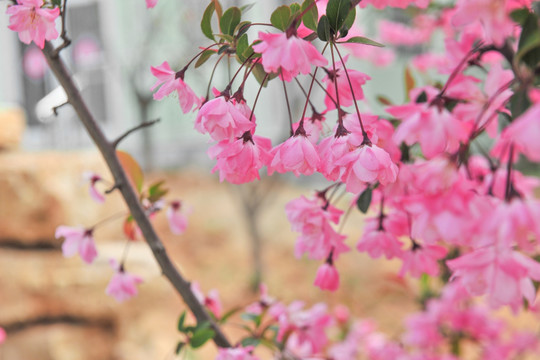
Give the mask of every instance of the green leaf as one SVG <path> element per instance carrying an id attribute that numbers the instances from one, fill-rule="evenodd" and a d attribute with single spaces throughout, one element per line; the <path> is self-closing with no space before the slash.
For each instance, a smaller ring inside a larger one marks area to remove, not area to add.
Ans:
<path id="1" fill-rule="evenodd" d="M 247 34 L 243 34 L 238 40 L 237 42 L 236 49 L 236 54 L 241 62 L 243 62 L 248 58 L 244 54 L 250 47 Z"/>
<path id="2" fill-rule="evenodd" d="M 524 25 L 527 18 L 530 12 L 529 9 L 525 8 L 520 8 L 522 9 L 517 9 L 513 11 L 509 14 L 512 20 L 521 25 Z"/>
<path id="3" fill-rule="evenodd" d="M 198 59 L 195 64 L 195 68 L 197 68 L 201 66 L 214 54 L 216 54 L 216 51 L 212 50 L 207 50 L 203 52 Z"/>
<path id="4" fill-rule="evenodd" d="M 221 46 L 218 51 L 218 55 L 220 55 L 226 51 L 230 48 L 230 45 L 228 44 L 224 44 L 226 45 Z"/>
<path id="5" fill-rule="evenodd" d="M 346 18 L 342 27 L 340 30 L 340 37 L 342 37 L 342 38 L 347 36 L 348 32 L 352 27 L 354 23 L 356 16 L 356 10 L 353 6 L 349 12 L 347 18 Z"/>
<path id="6" fill-rule="evenodd" d="M 198 348 L 205 344 L 208 340 L 212 339 L 215 335 L 215 331 L 211 329 L 205 328 L 196 331 L 193 335 L 190 340 L 190 346 L 193 348 Z"/>
<path id="7" fill-rule="evenodd" d="M 232 35 L 220 34 L 213 34 L 216 36 L 224 40 L 229 43 L 233 43 L 234 41 L 234 37 Z"/>
<path id="8" fill-rule="evenodd" d="M 367 212 L 371 203 L 373 191 L 372 188 L 368 187 L 362 192 L 357 200 L 357 206 L 359 210 L 363 213 Z"/>
<path id="9" fill-rule="evenodd" d="M 236 27 L 240 23 L 241 17 L 241 10 L 237 7 L 232 7 L 227 9 L 219 21 L 220 29 L 223 34 L 231 35 L 232 36 Z"/>
<path id="10" fill-rule="evenodd" d="M 532 13 L 528 13 L 524 21 L 516 55 L 515 62 L 523 62 L 532 69 L 536 67 L 540 61 L 540 31 L 538 21 L 538 17 Z"/>
<path id="11" fill-rule="evenodd" d="M 61 7 L 61 0 L 52 0 L 52 4 L 56 7 Z"/>
<path id="12" fill-rule="evenodd" d="M 243 21 L 238 24 L 234 31 L 237 35 L 235 36 L 238 38 L 245 34 L 249 29 L 251 24 L 251 22 L 249 21 Z"/>
<path id="13" fill-rule="evenodd" d="M 348 15 L 351 8 L 351 0 L 329 0 L 327 6 L 326 10 L 326 14 L 328 18 L 330 27 L 336 34 L 340 29 Z"/>
<path id="14" fill-rule="evenodd" d="M 138 193 L 141 193 L 144 181 L 144 176 L 141 168 L 137 161 L 128 153 L 117 149 L 116 153 L 119 161 L 128 178 L 129 181 L 134 188 Z"/>
<path id="15" fill-rule="evenodd" d="M 525 89 L 519 89 L 514 93 L 510 99 L 510 108 L 513 119 L 517 118 L 525 112 L 530 106 L 531 102 Z"/>
<path id="16" fill-rule="evenodd" d="M 181 351 L 184 347 L 186 344 L 185 342 L 181 341 L 177 344 L 175 351 L 175 354 L 178 355 L 179 355 Z"/>
<path id="17" fill-rule="evenodd" d="M 219 321 L 220 324 L 224 324 L 228 319 L 242 309 L 241 307 L 237 307 L 230 310 L 224 314 L 222 316 Z"/>
<path id="18" fill-rule="evenodd" d="M 330 30 L 330 26 L 329 21 L 326 15 L 322 15 L 319 21 L 317 28 L 317 34 L 320 40 L 325 42 L 329 41 L 331 37 Z"/>
<path id="19" fill-rule="evenodd" d="M 278 74 L 270 74 L 269 73 L 267 78 L 266 76 L 267 74 L 264 70 L 262 64 L 258 63 L 253 68 L 252 73 L 255 77 L 258 82 L 264 87 L 266 87 L 267 86 L 269 81 L 278 76 L 276 75 Z M 265 76 L 267 80 L 265 80 Z M 264 80 L 264 84 L 263 83 Z"/>
<path id="20" fill-rule="evenodd" d="M 312 6 L 304 15 L 302 19 L 303 22 L 306 27 L 314 31 L 317 31 L 318 14 L 318 10 L 316 5 L 311 5 L 314 4 L 314 0 L 305 0 L 302 6 L 301 11 L 305 11 L 309 6 Z"/>
<path id="21" fill-rule="evenodd" d="M 212 16 L 215 10 L 215 3 L 211 2 L 207 7 L 204 12 L 201 22 L 200 26 L 202 31 L 205 36 L 211 40 L 215 41 L 212 28 L 211 23 Z"/>
<path id="22" fill-rule="evenodd" d="M 186 316 L 186 311 L 184 311 L 180 316 L 177 327 L 179 332 L 185 333 L 185 329 L 184 325 Z"/>
<path id="23" fill-rule="evenodd" d="M 427 93 L 424 91 L 422 91 L 417 97 L 415 101 L 417 103 L 423 103 L 427 102 Z"/>
<path id="24" fill-rule="evenodd" d="M 250 337 L 244 339 L 240 342 L 243 347 L 252 346 L 256 347 L 257 346 L 261 343 L 261 340 L 256 338 Z"/>
<path id="25" fill-rule="evenodd" d="M 362 44 L 379 47 L 384 47 L 386 46 L 382 44 L 368 38 L 360 36 L 354 36 L 356 37 L 352 37 L 345 41 L 339 43 L 353 43 Z"/>
<path id="26" fill-rule="evenodd" d="M 273 26 L 283 31 L 286 31 L 289 25 L 290 20 L 291 16 L 291 10 L 288 6 L 284 5 L 279 7 L 271 14 L 271 16 L 270 20 Z"/>
<path id="27" fill-rule="evenodd" d="M 253 321 L 257 327 L 260 326 L 262 320 L 262 316 L 260 315 L 253 314 L 249 313 L 244 313 L 241 315 L 241 319 L 248 321 Z"/>

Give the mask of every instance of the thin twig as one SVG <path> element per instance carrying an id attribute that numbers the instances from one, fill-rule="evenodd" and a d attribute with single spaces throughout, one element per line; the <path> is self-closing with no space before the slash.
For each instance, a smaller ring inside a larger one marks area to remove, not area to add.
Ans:
<path id="1" fill-rule="evenodd" d="M 160 267 L 163 274 L 181 296 L 199 323 L 208 322 L 216 333 L 213 340 L 218 347 L 230 347 L 231 345 L 221 330 L 211 318 L 204 307 L 198 300 L 191 289 L 191 284 L 181 274 L 169 257 L 163 244 L 149 220 L 140 202 L 137 194 L 132 186 L 120 186 L 120 191 L 133 217 L 136 222 Z M 55 51 L 50 43 L 46 42 L 43 52 L 51 70 L 67 94 L 68 100 L 75 110 L 80 120 L 85 127 L 88 133 L 98 148 L 107 164 L 117 184 L 128 184 L 128 178 L 119 161 L 113 144 L 109 142 L 86 105 L 73 81 L 72 76 L 67 70 L 61 58 L 53 56 Z"/>
<path id="2" fill-rule="evenodd" d="M 132 133 L 136 131 L 144 128 L 149 127 L 160 121 L 160 119 L 158 118 L 153 120 L 149 121 L 142 122 L 142 123 L 127 131 L 116 139 L 112 144 L 113 148 L 117 148 L 119 143 Z"/>
<path id="3" fill-rule="evenodd" d="M 53 112 L 55 116 L 58 116 L 58 109 L 64 106 L 69 104 L 69 102 L 67 101 L 57 106 L 54 106 L 52 109 Z"/>
<path id="4" fill-rule="evenodd" d="M 67 47 L 71 44 L 71 40 L 67 37 L 66 28 L 66 6 L 67 0 L 64 0 L 63 3 L 61 11 L 61 18 L 62 28 L 60 36 L 62 38 L 63 42 L 60 46 L 55 49 L 52 54 L 55 58 L 59 56 L 60 51 Z"/>

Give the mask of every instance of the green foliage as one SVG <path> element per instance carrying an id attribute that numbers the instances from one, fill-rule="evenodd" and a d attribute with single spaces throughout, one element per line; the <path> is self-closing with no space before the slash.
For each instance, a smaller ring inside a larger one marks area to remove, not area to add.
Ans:
<path id="1" fill-rule="evenodd" d="M 286 31 L 290 23 L 291 15 L 291 10 L 288 6 L 284 5 L 279 7 L 271 14 L 271 16 L 270 20 L 273 26 L 283 31 Z"/>
<path id="2" fill-rule="evenodd" d="M 522 62 L 533 69 L 540 63 L 540 30 L 538 20 L 538 16 L 535 14 L 528 11 L 526 15 L 523 11 L 517 13 L 514 11 L 512 14 L 517 18 L 522 21 L 522 29 L 515 60 L 517 63 Z"/>
<path id="3" fill-rule="evenodd" d="M 326 10 L 326 14 L 328 18 L 329 24 L 334 34 L 338 33 L 345 21 L 351 9 L 351 0 L 329 0 L 327 6 Z"/>
<path id="4" fill-rule="evenodd" d="M 360 36 L 356 36 L 340 43 L 354 43 L 367 45 L 379 47 L 384 47 L 386 46 L 382 44 L 368 38 Z"/>
<path id="5" fill-rule="evenodd" d="M 317 34 L 320 40 L 321 40 L 326 42 L 330 40 L 331 38 L 330 26 L 329 21 L 326 15 L 322 15 L 320 19 L 317 28 Z"/>
<path id="6" fill-rule="evenodd" d="M 197 68 L 203 65 L 212 55 L 216 53 L 216 51 L 210 50 L 205 50 L 200 56 L 195 64 L 195 68 Z"/>
<path id="7" fill-rule="evenodd" d="M 368 187 L 361 193 L 357 200 L 357 208 L 363 213 L 367 213 L 368 210 L 371 203 L 373 193 L 373 189 L 369 187 Z"/>
<path id="8" fill-rule="evenodd" d="M 318 11 L 317 6 L 311 4 L 314 4 L 314 0 L 305 0 L 303 4 L 302 5 L 301 10 L 302 12 L 306 10 L 310 5 L 311 7 L 304 15 L 302 19 L 303 22 L 306 27 L 314 31 L 317 31 L 318 13 Z"/>
<path id="9" fill-rule="evenodd" d="M 212 1 L 207 7 L 204 12 L 203 15 L 200 26 L 203 33 L 206 37 L 213 41 L 215 40 L 211 24 L 211 20 L 214 12 L 216 10 L 214 1 Z"/>
<path id="10" fill-rule="evenodd" d="M 153 203 L 159 200 L 168 193 L 169 190 L 163 187 L 166 181 L 162 180 L 151 185 L 148 190 L 148 200 Z"/>
<path id="11" fill-rule="evenodd" d="M 220 30 L 224 34 L 233 36 L 234 31 L 241 20 L 241 10 L 237 7 L 232 7 L 227 9 L 219 21 Z"/>

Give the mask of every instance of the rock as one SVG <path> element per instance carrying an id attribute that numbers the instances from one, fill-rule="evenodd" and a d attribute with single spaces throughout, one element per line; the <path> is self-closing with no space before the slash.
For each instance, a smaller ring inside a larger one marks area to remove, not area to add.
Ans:
<path id="1" fill-rule="evenodd" d="M 52 245 L 57 247 L 61 244 L 54 237 L 55 228 L 60 225 L 79 226 L 91 226 L 111 214 L 125 208 L 120 201 L 119 195 L 108 196 L 106 206 L 95 203 L 88 194 L 88 184 L 82 180 L 82 174 L 86 171 L 94 171 L 106 178 L 111 179 L 98 152 L 87 152 L 42 152 L 38 153 L 22 152 L 0 152 L 0 244 L 7 243 L 16 246 Z"/>
<path id="2" fill-rule="evenodd" d="M 16 107 L 0 107 L 0 150 L 13 150 L 18 148 L 21 142 L 25 126 L 25 115 L 23 109 Z"/>

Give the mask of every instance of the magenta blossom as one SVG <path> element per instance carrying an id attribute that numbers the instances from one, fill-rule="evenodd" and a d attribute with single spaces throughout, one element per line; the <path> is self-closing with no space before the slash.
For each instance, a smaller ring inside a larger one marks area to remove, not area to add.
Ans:
<path id="1" fill-rule="evenodd" d="M 319 287 L 322 290 L 328 290 L 333 292 L 339 288 L 340 282 L 339 274 L 337 270 L 333 264 L 326 262 L 320 266 L 317 272 L 315 280 L 314 285 Z"/>
<path id="2" fill-rule="evenodd" d="M 392 161 L 389 154 L 383 149 L 373 144 L 371 145 L 362 145 L 354 150 L 349 152 L 340 159 L 336 160 L 335 164 L 341 166 L 341 181 L 346 184 L 347 191 L 354 193 L 358 193 L 364 190 L 366 183 L 373 183 L 377 181 L 384 185 L 395 182 L 399 169 Z"/>
<path id="3" fill-rule="evenodd" d="M 336 108 L 334 101 L 337 101 L 336 84 L 337 82 L 337 89 L 339 96 L 340 105 L 346 107 L 351 105 L 356 101 L 363 99 L 364 97 L 362 86 L 369 80 L 371 79 L 367 74 L 351 69 L 347 69 L 347 73 L 345 72 L 342 62 L 337 63 L 335 72 L 331 70 L 327 72 L 327 76 L 322 79 L 326 84 L 326 91 L 325 104 L 328 110 L 331 110 Z M 342 60 L 346 63 L 348 56 Z"/>
<path id="4" fill-rule="evenodd" d="M 61 12 L 59 8 L 50 9 L 42 8 L 44 4 L 44 0 L 17 0 L 17 5 L 13 5 L 9 6 L 6 13 L 11 16 L 8 28 L 19 33 L 19 38 L 24 44 L 29 44 L 33 41 L 39 48 L 44 49 L 45 40 L 52 40 L 58 38 L 58 33 L 55 27 L 55 21 Z"/>
<path id="5" fill-rule="evenodd" d="M 255 127 L 255 122 L 250 121 L 246 114 L 246 106 L 241 104 L 236 103 L 233 99 L 227 99 L 223 96 L 219 96 L 209 101 L 202 105 L 197 115 L 194 127 L 199 132 L 203 134 L 208 133 L 213 140 L 218 141 L 222 141 L 226 140 L 230 142 L 234 141 L 248 131 L 254 131 Z"/>
<path id="6" fill-rule="evenodd" d="M 146 4 L 147 8 L 151 8 L 155 7 L 158 1 L 159 0 L 146 0 Z"/>
<path id="7" fill-rule="evenodd" d="M 62 252 L 65 257 L 71 257 L 78 252 L 84 262 L 91 264 L 97 255 L 97 251 L 95 245 L 93 237 L 93 229 L 85 229 L 81 227 L 74 227 L 60 226 L 56 229 L 55 236 L 58 239 L 63 237 L 64 241 L 62 245 Z"/>
<path id="8" fill-rule="evenodd" d="M 166 213 L 170 228 L 172 233 L 176 235 L 180 235 L 180 234 L 184 233 L 187 227 L 187 221 L 186 212 L 181 201 L 172 201 Z"/>
<path id="9" fill-rule="evenodd" d="M 262 54 L 262 64 L 266 72 L 271 73 L 280 73 L 282 77 L 285 81 L 290 81 L 300 73 L 305 74 L 310 73 L 312 65 L 319 66 L 326 66 L 328 62 L 311 43 L 296 36 L 297 35 L 288 36 L 286 33 L 274 34 L 259 32 L 259 37 L 261 42 L 253 46 L 254 51 Z"/>
<path id="10" fill-rule="evenodd" d="M 191 290 L 200 303 L 207 307 L 209 311 L 213 313 L 215 317 L 219 319 L 222 313 L 222 306 L 218 291 L 214 289 L 209 291 L 207 297 L 203 294 L 197 281 L 191 282 Z"/>
<path id="11" fill-rule="evenodd" d="M 154 100 L 160 100 L 175 91 L 177 92 L 179 100 L 183 113 L 189 113 L 194 107 L 197 108 L 200 106 L 200 100 L 190 87 L 183 81 L 183 75 L 179 75 L 170 68 L 169 64 L 165 61 L 159 67 L 151 67 L 152 74 L 157 78 L 157 82 L 151 88 L 152 91 L 161 85 L 161 87 L 154 94 Z"/>
<path id="12" fill-rule="evenodd" d="M 141 277 L 127 273 L 122 266 L 115 260 L 111 258 L 109 262 L 115 273 L 111 279 L 106 289 L 106 294 L 115 298 L 118 302 L 122 302 L 132 297 L 136 296 L 138 292 L 136 286 L 143 281 Z"/>
<path id="13" fill-rule="evenodd" d="M 268 171 L 270 175 L 275 171 L 280 173 L 284 173 L 289 171 L 294 172 L 295 176 L 304 175 L 312 175 L 319 165 L 320 159 L 312 142 L 304 135 L 296 135 L 291 137 L 281 144 L 272 149 L 273 158 L 268 168 Z"/>
<path id="14" fill-rule="evenodd" d="M 243 347 L 239 346 L 234 348 L 220 348 L 217 356 L 214 360 L 259 360 L 259 358 L 255 356 L 251 355 L 254 347 L 253 346 Z"/>
<path id="15" fill-rule="evenodd" d="M 270 139 L 257 136 L 252 136 L 247 134 L 233 142 L 225 140 L 210 148 L 208 152 L 211 158 L 216 158 L 217 162 L 212 172 L 219 171 L 221 182 L 225 180 L 234 184 L 240 184 L 252 181 L 256 179 L 260 179 L 259 171 L 261 167 L 268 164 L 271 158 L 270 154 L 271 144 Z"/>
<path id="16" fill-rule="evenodd" d="M 90 183 L 89 189 L 89 193 L 91 197 L 95 202 L 100 203 L 104 203 L 105 201 L 105 197 L 101 192 L 97 190 L 96 185 L 99 182 L 103 180 L 100 175 L 97 174 L 92 172 L 85 172 L 83 175 L 84 180 Z"/>

